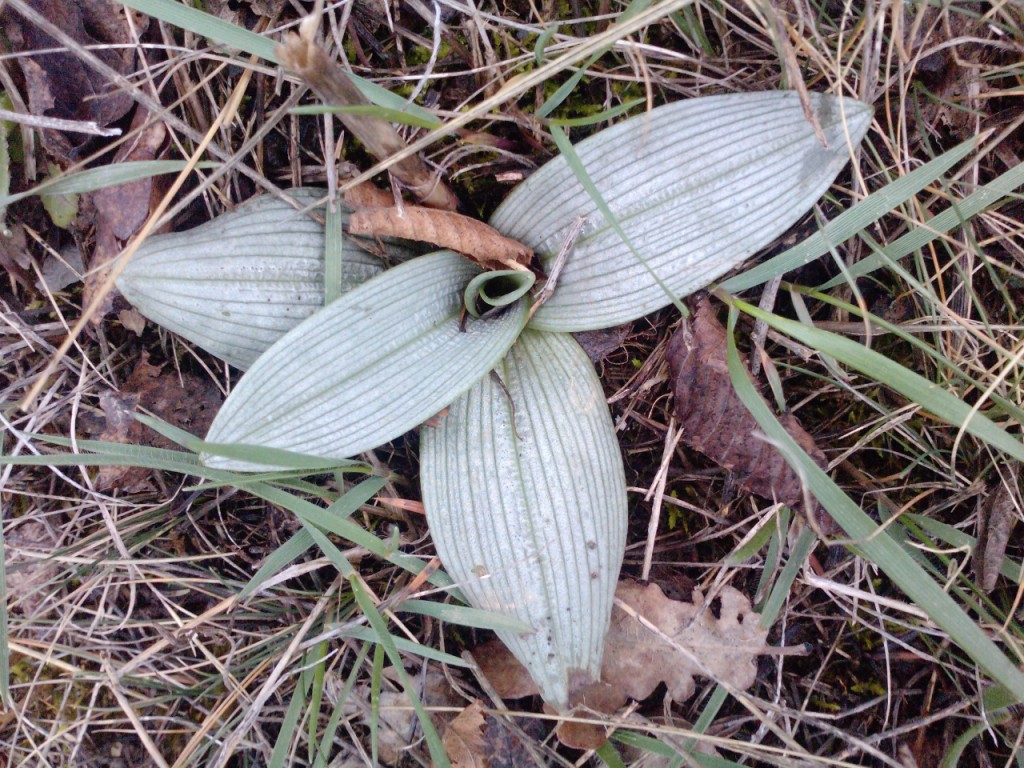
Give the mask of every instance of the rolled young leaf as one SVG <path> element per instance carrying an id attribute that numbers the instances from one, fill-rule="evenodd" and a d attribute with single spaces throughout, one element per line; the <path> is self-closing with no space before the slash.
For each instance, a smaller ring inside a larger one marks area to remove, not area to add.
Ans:
<path id="1" fill-rule="evenodd" d="M 444 567 L 475 607 L 505 614 L 533 626 L 532 633 L 497 632 L 501 639 L 532 674 L 548 704 L 563 712 L 573 706 L 573 691 L 598 678 L 616 584 L 624 550 L 627 519 L 626 488 L 620 450 L 600 383 L 588 356 L 570 336 L 526 330 L 495 370 L 505 388 L 489 375 L 452 404 L 438 426 L 421 427 L 421 477 L 423 501 L 431 534 Z"/>
<path id="2" fill-rule="evenodd" d="M 244 371 L 278 338 L 324 305 L 324 226 L 287 203 L 269 195 L 256 198 L 194 229 L 148 238 L 116 281 L 120 291 L 143 315 Z M 384 262 L 359 246 L 356 240 L 346 237 L 341 288 L 347 290 L 384 270 Z M 289 191 L 300 203 L 309 204 L 323 194 L 319 189 L 298 189 Z M 389 256 L 405 258 L 414 253 L 399 245 L 391 244 Z"/>
<path id="3" fill-rule="evenodd" d="M 250 445 L 284 449 L 329 458 L 348 458 L 395 438 L 439 412 L 497 364 L 524 327 L 527 307 L 524 300 L 491 318 L 461 318 L 464 286 L 481 270 L 454 252 L 442 251 L 420 257 L 382 273 L 344 295 L 288 332 L 259 358 L 228 397 L 209 430 L 207 442 Z M 245 470 L 264 470 L 269 467 L 204 454 L 207 466 Z"/>
<path id="4" fill-rule="evenodd" d="M 521 270 L 488 270 L 474 277 L 467 286 L 464 292 L 464 304 L 468 312 L 475 318 L 496 308 L 505 307 L 526 295 L 536 282 L 536 277 L 532 272 Z"/>
<path id="5" fill-rule="evenodd" d="M 584 229 L 566 263 L 553 296 L 538 310 L 529 324 L 537 329 L 573 332 L 615 326 L 668 305 L 672 300 L 651 274 L 650 268 L 672 293 L 682 296 L 704 287 L 783 233 L 822 195 L 850 156 L 851 148 L 863 138 L 872 118 L 871 107 L 859 101 L 811 93 L 811 103 L 827 140 L 827 149 L 816 136 L 794 92 L 770 92 L 694 98 L 666 105 L 606 129 L 574 146 L 589 178 L 581 180 L 563 155 L 553 159 L 516 188 L 489 220 L 496 229 L 534 249 L 548 267 L 578 216 L 586 217 Z M 604 217 L 590 192 L 583 185 L 592 182 L 647 267 Z"/>

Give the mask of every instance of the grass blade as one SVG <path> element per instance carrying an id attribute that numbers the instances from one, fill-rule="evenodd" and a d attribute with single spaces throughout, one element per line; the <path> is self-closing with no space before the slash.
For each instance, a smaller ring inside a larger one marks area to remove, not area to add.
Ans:
<path id="1" fill-rule="evenodd" d="M 828 253 L 830 249 L 852 237 L 912 197 L 941 176 L 978 146 L 980 138 L 972 138 L 876 191 L 832 219 L 819 231 L 797 245 L 758 265 L 723 282 L 720 287 L 731 293 L 754 287 L 817 259 Z"/>
<path id="2" fill-rule="evenodd" d="M 739 358 L 733 335 L 738 308 L 751 314 L 755 308 L 737 301 L 730 310 L 728 342 L 728 364 L 733 384 L 738 394 L 766 434 L 779 445 L 787 461 L 805 480 L 812 493 L 853 541 L 848 545 L 860 556 L 876 564 L 920 608 L 927 613 L 931 621 L 948 633 L 951 639 L 986 672 L 991 680 L 1007 688 L 1018 701 L 1024 701 L 1024 676 L 1014 663 L 1004 655 L 990 638 L 934 580 L 907 553 L 831 480 L 796 443 L 757 394 Z M 754 317 L 763 317 L 771 326 L 779 319 L 759 311 Z M 831 344 L 829 351 L 849 352 L 844 345 Z M 836 354 L 837 359 L 846 361 L 843 354 Z M 1018 444 L 1020 454 L 1024 457 L 1024 448 Z M 949 394 L 950 399 L 961 405 L 960 401 Z M 791 332 L 788 320 L 784 332 Z"/>
<path id="3" fill-rule="evenodd" d="M 828 355 L 857 370 L 866 376 L 891 388 L 926 409 L 936 417 L 969 433 L 1019 460 L 1024 462 L 1024 443 L 979 413 L 973 413 L 970 405 L 914 372 L 855 341 L 772 314 L 739 300 L 734 300 L 734 305 L 745 313 L 762 320 L 775 329 L 824 354 Z"/>

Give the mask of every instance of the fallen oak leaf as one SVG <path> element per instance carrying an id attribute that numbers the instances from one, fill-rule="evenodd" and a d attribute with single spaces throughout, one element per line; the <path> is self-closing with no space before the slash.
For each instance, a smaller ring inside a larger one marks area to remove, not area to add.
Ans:
<path id="1" fill-rule="evenodd" d="M 984 494 L 980 495 L 977 507 L 978 515 L 978 529 L 973 561 L 976 578 L 985 594 L 994 591 L 1012 531 L 1017 521 L 1017 501 L 1019 497 L 1018 482 L 1019 466 L 1017 462 L 1010 461 Z"/>
<path id="2" fill-rule="evenodd" d="M 133 101 L 129 93 L 111 89 L 106 78 L 33 24 L 14 14 L 4 14 L 4 31 L 15 51 L 32 52 L 33 56 L 18 58 L 25 80 L 28 104 L 32 114 L 106 127 L 122 119 L 132 107 Z M 120 5 L 109 0 L 80 0 L 72 4 L 58 0 L 33 0 L 30 7 L 42 14 L 81 46 L 90 48 L 94 56 L 119 73 L 126 75 L 131 71 L 133 57 L 132 38 Z M 80 145 L 90 140 L 90 136 L 48 128 L 42 132 L 44 146 L 52 158 L 65 166 Z M 141 36 L 149 19 L 137 17 Z"/>
<path id="3" fill-rule="evenodd" d="M 576 686 L 570 693 L 571 714 L 581 717 L 597 713 L 612 714 L 631 698 L 640 702 L 650 696 L 660 683 L 665 683 L 669 698 L 679 703 L 695 693 L 695 676 L 710 676 L 740 691 L 752 687 L 756 678 L 756 656 L 767 652 L 767 630 L 759 627 L 759 615 L 753 611 L 748 598 L 728 585 L 708 602 L 701 591 L 694 589 L 689 602 L 668 599 L 658 585 L 621 581 L 618 586 L 605 646 L 600 681 Z M 529 673 L 500 641 L 494 640 L 474 648 L 472 656 L 499 697 L 511 699 L 540 694 Z M 602 726 L 568 720 L 559 723 L 555 731 L 562 742 L 577 749 L 596 749 L 608 738 Z"/>
<path id="4" fill-rule="evenodd" d="M 406 205 L 402 207 L 368 208 L 353 211 L 349 221 L 349 233 L 356 235 L 383 237 L 395 237 L 427 243 L 459 252 L 486 269 L 504 269 L 527 270 L 534 252 L 517 241 L 502 235 L 484 222 L 453 212 Z"/>
<path id="5" fill-rule="evenodd" d="M 453 768 L 483 768 L 490 765 L 485 752 L 486 745 L 485 738 L 486 721 L 480 701 L 475 701 L 469 705 L 453 720 L 447 726 L 442 741 L 445 750 Z"/>
<path id="6" fill-rule="evenodd" d="M 838 531 L 834 522 L 815 501 L 811 500 L 812 509 L 805 510 L 804 484 L 779 451 L 765 440 L 754 438 L 759 428 L 753 416 L 742 403 L 732 385 L 726 360 L 726 331 L 717 318 L 706 293 L 690 303 L 694 314 L 671 338 L 666 352 L 675 400 L 674 412 L 683 431 L 683 441 L 737 476 L 740 485 L 753 494 L 780 502 L 811 515 L 820 532 L 827 535 Z M 778 419 L 801 448 L 822 468 L 827 464 L 825 455 L 792 414 L 787 412 Z"/>
<path id="7" fill-rule="evenodd" d="M 85 280 L 84 302 L 87 307 L 97 292 L 104 291 L 111 263 L 121 252 L 126 243 L 142 228 L 162 195 L 162 183 L 155 177 L 147 177 L 139 180 L 101 189 L 91 194 L 95 214 L 96 242 L 90 261 L 90 271 Z M 113 164 L 159 159 L 162 155 L 167 144 L 167 129 L 162 122 L 147 123 L 151 114 L 141 106 L 134 115 L 131 130 L 137 133 L 132 140 L 122 145 L 114 156 Z M 101 308 L 91 319 L 93 325 L 99 326 L 113 307 L 111 294 L 107 293 Z"/>
<path id="8" fill-rule="evenodd" d="M 754 684 L 756 677 L 756 656 L 766 652 L 767 630 L 759 627 L 759 614 L 754 612 L 747 597 L 730 586 L 723 587 L 711 601 L 706 601 L 701 591 L 695 589 L 689 602 L 675 601 L 665 596 L 658 585 L 621 582 L 616 592 L 616 602 L 606 643 L 601 679 L 631 698 L 639 701 L 648 697 L 662 681 L 666 684 L 669 698 L 681 703 L 694 694 L 696 676 L 712 676 L 738 690 L 745 690 Z"/>
<path id="9" fill-rule="evenodd" d="M 194 434 L 205 434 L 221 403 L 222 397 L 217 387 L 209 381 L 187 373 L 180 374 L 173 369 L 151 364 L 148 353 L 143 352 L 120 392 L 107 392 L 101 395 L 100 402 L 106 423 L 98 439 L 130 445 L 149 445 L 160 448 L 176 448 L 175 443 L 145 427 L 132 416 L 139 405 L 174 426 Z M 149 488 L 153 470 L 142 467 L 106 466 L 101 468 L 96 480 L 97 489 L 104 490 L 119 488 L 131 493 Z"/>

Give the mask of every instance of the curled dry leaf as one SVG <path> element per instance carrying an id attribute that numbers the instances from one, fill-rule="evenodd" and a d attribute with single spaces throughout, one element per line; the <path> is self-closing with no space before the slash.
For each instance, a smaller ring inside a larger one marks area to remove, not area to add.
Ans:
<path id="1" fill-rule="evenodd" d="M 395 205 L 395 199 L 393 193 L 382 189 L 368 181 L 359 184 L 345 191 L 343 195 L 343 203 L 353 210 L 364 208 L 387 208 Z"/>
<path id="2" fill-rule="evenodd" d="M 298 34 L 288 33 L 275 51 L 283 66 L 297 75 L 314 90 L 327 106 L 352 106 L 369 104 L 338 64 L 329 58 L 316 40 L 317 28 L 316 18 L 311 16 L 302 23 Z M 453 211 L 457 206 L 457 198 L 420 157 L 412 155 L 390 166 L 390 172 L 405 185 L 427 206 Z M 349 113 L 339 113 L 338 117 L 350 132 L 378 159 L 385 160 L 405 148 L 405 141 L 388 122 Z"/>
<path id="3" fill-rule="evenodd" d="M 383 237 L 394 237 L 430 243 L 440 248 L 447 248 L 463 254 L 486 269 L 526 269 L 533 256 L 532 250 L 517 241 L 502 235 L 485 223 L 451 211 L 441 211 L 415 206 L 372 208 L 357 210 L 350 215 L 349 228 L 350 234 Z"/>
<path id="4" fill-rule="evenodd" d="M 985 593 L 990 593 L 995 587 L 1011 533 L 1017 521 L 1017 504 L 1020 498 L 1017 480 L 1019 472 L 1018 462 L 1010 462 L 1003 468 L 1003 477 L 997 478 L 986 494 L 980 497 L 978 505 L 978 529 L 977 542 L 974 554 L 974 568 L 976 577 Z"/>
<path id="5" fill-rule="evenodd" d="M 688 602 L 668 599 L 658 585 L 623 581 L 617 587 L 615 604 L 605 645 L 600 681 L 573 689 L 571 705 L 574 713 L 613 713 L 630 698 L 640 701 L 650 696 L 661 682 L 666 684 L 669 698 L 682 703 L 695 692 L 694 677 L 709 675 L 739 690 L 749 688 L 756 679 L 756 656 L 765 652 L 767 631 L 759 627 L 759 617 L 743 594 L 726 585 L 710 602 L 696 589 Z M 535 681 L 500 641 L 491 641 L 475 648 L 472 655 L 489 682 L 501 698 L 519 698 L 540 693 Z M 557 730 L 560 741 L 579 749 L 596 749 L 606 738 L 603 727 L 562 722 Z"/>
<path id="6" fill-rule="evenodd" d="M 692 303 L 693 317 L 685 321 L 669 342 L 666 354 L 671 374 L 671 383 L 675 399 L 675 416 L 680 422 L 685 442 L 737 476 L 740 484 L 751 493 L 800 509 L 804 507 L 805 494 L 801 480 L 774 446 L 755 436 L 759 431 L 758 424 L 734 391 L 728 371 L 726 357 L 727 342 L 725 330 L 717 318 L 705 294 Z M 824 454 L 794 416 L 787 413 L 778 419 L 796 442 L 821 468 L 827 464 Z M 812 501 L 814 519 L 823 534 L 834 533 L 837 529 L 833 521 L 816 502 Z"/>

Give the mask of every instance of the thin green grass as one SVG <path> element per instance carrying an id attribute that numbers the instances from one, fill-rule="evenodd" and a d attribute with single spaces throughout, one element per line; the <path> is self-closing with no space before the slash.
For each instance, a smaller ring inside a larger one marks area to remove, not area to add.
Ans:
<path id="1" fill-rule="evenodd" d="M 845 548 L 817 546 L 808 528 L 741 494 L 724 507 L 725 474 L 685 448 L 673 457 L 668 489 L 697 511 L 659 529 L 657 557 L 701 586 L 727 581 L 760 598 L 763 622 L 810 643 L 812 656 L 783 660 L 747 694 L 806 752 L 807 764 L 896 764 L 899 748 L 934 743 L 941 765 L 1013 762 L 1017 725 L 1009 708 L 1024 695 L 1015 649 L 1022 643 L 1014 598 L 1024 575 L 1024 554 L 1014 539 L 1001 560 L 999 588 L 985 594 L 971 575 L 969 559 L 992 465 L 1023 459 L 1019 364 L 1021 262 L 1019 193 L 1024 177 L 1014 136 L 963 137 L 928 111 L 945 108 L 985 121 L 995 103 L 1008 115 L 1020 106 L 1011 84 L 1020 63 L 998 59 L 1024 39 L 1012 4 L 993 5 L 960 42 L 942 37 L 980 16 L 970 4 L 812 4 L 780 11 L 811 89 L 858 94 L 878 107 L 871 145 L 845 187 L 863 198 L 837 214 L 824 203 L 825 226 L 776 257 L 721 283 L 730 294 L 753 288 L 829 253 L 843 260 L 844 274 L 797 271 L 791 278 L 806 310 L 801 321 L 790 319 L 785 291 L 774 312 L 732 303 L 769 324 L 774 391 L 839 462 L 829 478 L 791 446 L 786 452 L 850 535 Z M 463 689 L 481 695 L 456 652 L 501 623 L 495 615 L 440 601 L 437 593 L 459 595 L 441 572 L 407 596 L 403 590 L 431 561 L 422 521 L 372 503 L 375 493 L 415 499 L 414 463 L 400 444 L 361 464 L 232 448 L 234 458 L 286 461 L 287 471 L 247 475 L 204 468 L 196 453 L 218 449 L 180 431 L 162 429 L 185 450 L 110 443 L 88 429 L 100 390 L 122 383 L 140 349 L 192 372 L 197 360 L 181 343 L 150 328 L 140 341 L 109 319 L 54 378 L 34 415 L 5 414 L 3 496 L 0 692 L 9 713 L 1 738 L 13 764 L 101 764 L 115 740 L 127 761 L 147 762 L 140 733 L 178 765 L 213 765 L 220 745 L 237 737 L 234 761 L 281 766 L 355 762 L 379 747 L 384 664 L 445 664 Z M 657 103 L 704 93 L 775 88 L 783 75 L 774 39 L 751 8 L 684 1 L 632 5 L 606 27 L 562 16 L 513 18 L 478 3 L 478 17 L 454 15 L 419 103 L 355 77 L 378 117 L 429 131 L 412 141 L 480 193 L 482 211 L 504 190 L 490 178 L 543 161 L 551 145 L 541 130 L 551 124 L 556 148 L 568 150 L 563 128 L 585 129 L 636 111 L 639 93 Z M 649 725 L 622 725 L 598 757 L 607 765 L 632 765 L 639 750 L 685 765 L 785 764 L 793 756 L 721 687 L 708 687 L 694 701 L 671 705 L 668 723 L 661 702 L 639 703 Z M 261 183 L 315 184 L 324 165 L 313 106 L 280 113 L 267 68 L 222 142 L 242 145 L 248 177 L 218 164 L 202 204 L 216 211 L 249 195 L 257 167 Z M 626 347 L 603 364 L 621 435 L 635 485 L 650 483 L 670 413 L 664 382 L 654 374 L 625 387 L 637 368 L 656 372 L 659 351 L 633 331 Z M 208 125 L 238 75 L 207 52 L 188 57 L 169 47 L 166 60 L 140 48 L 139 97 L 160 82 L 172 124 Z M 74 293 L 40 299 L 11 281 L 9 293 L 23 302 L 6 313 L 4 401 L 14 402 L 38 373 L 79 301 Z M 433 30 L 404 6 L 400 18 L 364 16 L 341 32 L 352 66 L 396 84 L 423 73 Z M 132 0 L 126 4 L 221 45 L 274 61 L 275 34 L 259 35 L 173 0 Z M 962 104 L 915 69 L 932 43 L 964 60 L 981 48 L 989 59 L 975 62 L 986 101 Z M 37 192 L 82 192 L 181 168 L 173 165 L 94 168 L 0 200 L 10 216 L 29 211 Z M 472 167 L 442 138 L 465 126 L 507 148 Z M 97 468 L 113 464 L 152 468 L 138 489 L 99 489 Z M 754 397 L 733 345 L 729 357 L 734 380 L 773 440 L 787 440 Z M 248 709 L 298 634 L 304 637 L 244 735 Z M 430 741 L 410 745 L 418 760 L 444 759 L 431 714 L 420 704 L 417 712 Z M 931 680 L 952 714 L 934 725 L 920 680 Z M 681 738 L 713 732 L 718 757 L 681 750 Z M 29 247 L 37 259 L 68 241 L 41 231 Z M 344 704 L 368 696 L 375 715 L 360 720 Z M 671 320 L 663 315 L 643 327 L 664 340 Z M 888 686 L 892 693 L 868 700 L 856 686 Z M 213 378 L 225 389 L 234 379 L 204 358 Z M 841 589 L 894 601 L 845 600 Z M 191 142 L 172 130 L 172 158 Z M 134 710 L 135 723 L 110 694 L 115 688 Z M 397 636 L 389 610 L 417 637 Z M 636 495 L 633 514 L 644 519 L 649 505 Z M 863 343 L 865 322 L 884 332 Z M 934 158 L 898 178 L 886 174 Z M 418 705 L 416 679 L 402 681 Z M 853 278 L 866 306 L 850 298 Z"/>

